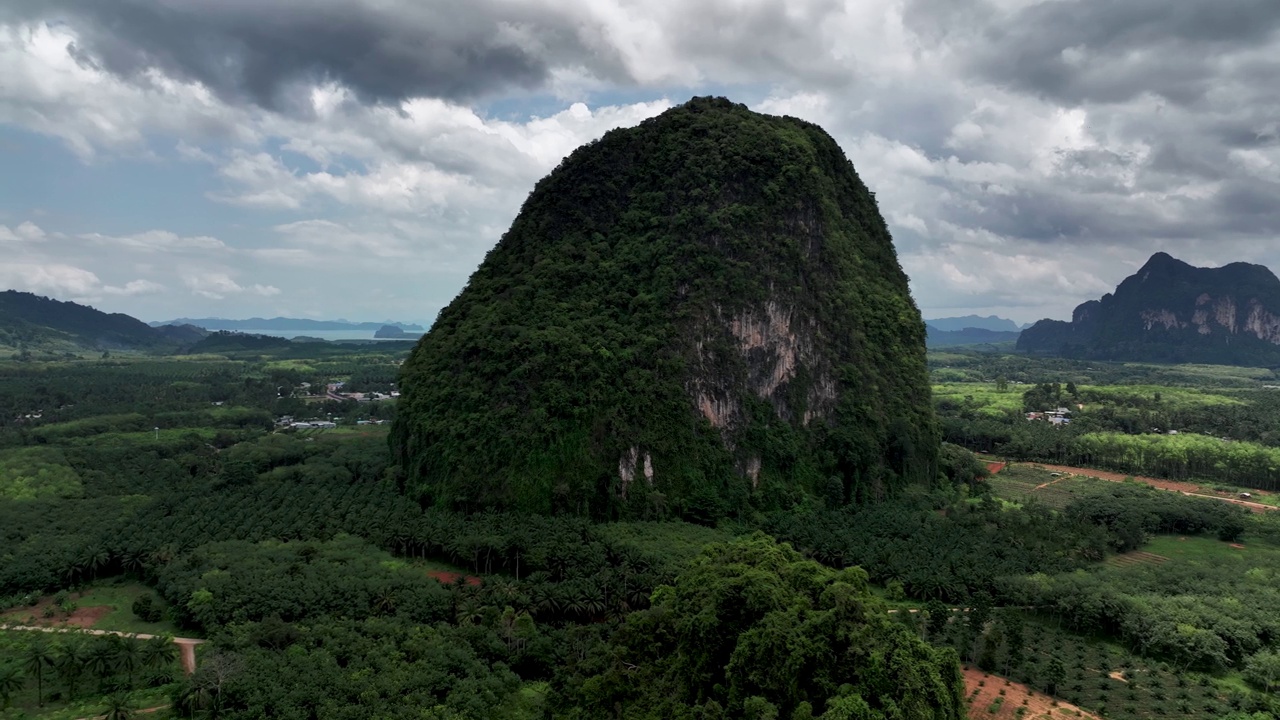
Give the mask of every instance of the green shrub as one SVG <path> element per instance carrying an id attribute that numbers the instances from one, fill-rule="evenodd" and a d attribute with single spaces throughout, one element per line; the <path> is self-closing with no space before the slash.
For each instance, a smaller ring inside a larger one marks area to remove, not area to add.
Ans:
<path id="1" fill-rule="evenodd" d="M 137 618 L 145 622 L 159 622 L 163 617 L 164 611 L 157 598 L 151 593 L 146 593 L 138 597 L 132 604 L 132 611 Z"/>

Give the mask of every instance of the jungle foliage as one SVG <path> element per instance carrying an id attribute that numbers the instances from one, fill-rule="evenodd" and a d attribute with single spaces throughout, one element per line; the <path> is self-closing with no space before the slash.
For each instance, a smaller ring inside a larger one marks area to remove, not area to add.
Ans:
<path id="1" fill-rule="evenodd" d="M 573 153 L 535 187 L 514 223 L 406 361 L 394 446 L 410 492 L 437 507 L 473 511 L 492 509 L 571 513 L 600 519 L 665 514 L 703 522 L 788 505 L 804 495 L 822 496 L 835 476 L 844 502 L 882 497 L 912 481 L 933 482 L 937 467 L 936 429 L 924 374 L 924 330 L 876 203 L 836 143 L 817 126 L 795 119 L 760 115 L 721 99 L 698 98 L 633 128 L 615 130 Z"/>
<path id="2" fill-rule="evenodd" d="M 884 606 L 870 594 L 865 573 L 856 568 L 837 571 L 821 566 L 760 533 L 733 543 L 711 546 L 672 584 L 656 591 L 651 609 L 631 614 L 610 641 L 601 645 L 557 683 L 553 703 L 565 718 L 599 717 L 599 708 L 613 708 L 619 718 L 789 717 L 794 718 L 963 718 L 963 685 L 954 653 L 934 649 L 887 615 Z"/>
<path id="3" fill-rule="evenodd" d="M 1011 501 L 971 453 L 953 444 L 940 447 L 936 482 L 852 506 L 841 481 L 785 499 L 786 507 L 699 526 L 671 519 L 673 511 L 651 502 L 648 520 L 602 523 L 571 514 L 453 513 L 401 493 L 384 426 L 356 426 L 352 420 L 390 411 L 393 404 L 338 402 L 311 395 L 307 388 L 340 381 L 386 388 L 397 351 L 318 346 L 310 357 L 290 346 L 265 357 L 137 358 L 5 365 L 0 381 L 13 394 L 0 434 L 0 610 L 9 622 L 57 622 L 114 591 L 128 617 L 208 640 L 194 677 L 152 672 L 133 651 L 116 649 L 79 674 L 26 656 L 35 633 L 0 632 L 0 691 L 9 687 L 10 716 L 34 715 L 41 700 L 62 717 L 88 717 L 115 708 L 172 704 L 172 714 L 201 717 L 427 717 L 442 718 L 649 717 L 798 718 L 955 716 L 963 697 L 956 688 L 956 657 L 1016 676 L 1124 720 L 1162 715 L 1201 718 L 1274 710 L 1275 657 L 1280 645 L 1274 614 L 1280 518 L 1243 516 L 1217 503 L 1097 481 L 1049 505 L 1027 493 Z M 1165 388 L 1159 405 L 1240 410 L 1262 377 L 1234 372 L 1211 394 Z M 1052 648 L 1087 645 L 1141 671 L 1124 684 L 1095 669 L 1101 652 L 1051 663 Z M 344 424 L 326 431 L 270 430 L 262 420 L 285 414 L 332 414 Z M 1135 385 L 1107 391 L 1133 405 L 1155 401 Z M 1051 480 L 1022 465 L 1013 473 L 1032 488 Z M 1149 569 L 1126 563 L 1148 551 L 1170 559 Z M 924 605 L 923 612 L 891 614 L 872 594 L 884 594 L 898 610 Z M 1168 370 L 1116 368 L 1101 372 L 1149 374 Z M 1106 383 L 1076 378 L 1080 394 Z M 48 637 L 53 651 L 76 638 Z"/>

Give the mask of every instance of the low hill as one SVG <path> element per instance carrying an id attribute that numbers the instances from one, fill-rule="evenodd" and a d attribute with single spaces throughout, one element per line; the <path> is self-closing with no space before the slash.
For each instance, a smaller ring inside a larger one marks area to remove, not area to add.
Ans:
<path id="1" fill-rule="evenodd" d="M 415 332 L 415 337 L 423 332 L 424 328 L 420 324 L 389 321 L 385 322 L 351 322 L 343 320 L 317 320 L 301 318 L 287 318 L 283 317 L 267 318 L 254 317 L 246 319 L 200 318 L 186 318 L 150 323 L 155 327 L 166 325 L 191 325 L 213 331 L 223 330 L 238 331 L 268 330 L 287 331 L 322 331 L 347 330 L 376 331 L 385 326 L 393 326 L 405 331 Z"/>
<path id="2" fill-rule="evenodd" d="M 1267 366 L 1280 365 L 1280 280 L 1265 266 L 1236 262 L 1216 268 L 1197 268 L 1162 252 L 1154 254 L 1138 272 L 1122 281 L 1115 292 L 1077 306 L 1070 322 L 1043 319 L 1021 333 L 1016 349 L 1026 353 L 1088 359 Z"/>
<path id="3" fill-rule="evenodd" d="M 209 334 L 200 341 L 189 347 L 186 351 L 192 354 L 200 354 L 204 353 L 219 354 L 230 352 L 257 351 L 275 350 L 292 347 L 295 343 L 291 340 L 275 336 L 242 333 L 230 331 L 217 331 Z"/>
<path id="4" fill-rule="evenodd" d="M 930 347 L 943 347 L 985 344 L 1012 343 L 1017 341 L 1021 331 L 997 331 L 983 328 L 969 327 L 957 330 L 943 330 L 936 327 L 930 321 L 926 323 L 927 331 L 926 343 Z"/>
<path id="5" fill-rule="evenodd" d="M 161 331 L 125 314 L 102 312 L 89 306 L 67 301 L 61 301 L 29 293 L 9 290 L 0 292 L 0 346 L 15 348 L 81 348 L 99 350 L 132 350 L 165 351 L 198 341 L 204 333 L 196 327 L 175 327 Z"/>
<path id="6" fill-rule="evenodd" d="M 993 315 L 984 317 L 975 315 L 965 315 L 967 316 L 925 319 L 927 325 L 940 331 L 951 332 L 969 329 L 982 329 L 992 331 L 1017 333 L 1021 329 L 1014 321 Z"/>

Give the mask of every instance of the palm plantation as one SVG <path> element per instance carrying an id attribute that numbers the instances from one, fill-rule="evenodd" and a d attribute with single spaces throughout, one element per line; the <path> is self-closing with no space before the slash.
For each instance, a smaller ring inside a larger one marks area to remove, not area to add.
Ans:
<path id="1" fill-rule="evenodd" d="M 6 666 L 0 666 L 0 698 L 4 709 L 8 709 L 13 693 L 22 689 L 25 683 L 25 679 L 20 668 L 14 665 L 8 665 Z"/>
<path id="2" fill-rule="evenodd" d="M 43 641 L 38 641 L 28 646 L 24 659 L 25 671 L 35 678 L 37 683 L 37 704 L 43 707 L 43 679 L 45 670 L 53 665 L 54 658 Z"/>
<path id="3" fill-rule="evenodd" d="M 78 682 L 85 670 L 88 659 L 88 655 L 84 643 L 77 641 L 69 641 L 57 647 L 54 656 L 54 668 L 60 678 L 67 685 L 68 697 L 75 697 Z"/>

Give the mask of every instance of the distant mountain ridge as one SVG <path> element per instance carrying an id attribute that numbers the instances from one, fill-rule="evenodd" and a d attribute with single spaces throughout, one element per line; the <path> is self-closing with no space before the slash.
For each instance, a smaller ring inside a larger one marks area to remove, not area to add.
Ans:
<path id="1" fill-rule="evenodd" d="M 191 325 L 212 331 L 219 330 L 306 330 L 316 331 L 337 330 L 359 330 L 376 331 L 385 326 L 394 326 L 406 331 L 424 332 L 424 328 L 420 324 L 389 321 L 383 322 L 351 322 L 343 320 L 314 320 L 310 319 L 277 317 L 267 319 L 255 317 L 241 320 L 217 318 L 181 318 L 173 320 L 150 322 L 151 327 L 158 327 L 166 325 Z"/>
<path id="2" fill-rule="evenodd" d="M 0 345 L 11 347 L 75 346 L 103 350 L 170 350 L 199 341 L 207 332 L 189 325 L 178 325 L 156 328 L 125 314 L 102 312 L 92 307 L 68 301 L 61 301 L 25 292 L 9 290 L 0 292 Z"/>
<path id="3" fill-rule="evenodd" d="M 1021 334 L 1016 347 L 1020 352 L 1076 358 L 1179 363 L 1184 362 L 1244 365 L 1280 365 L 1280 280 L 1265 266 L 1236 262 L 1217 268 L 1198 268 L 1160 252 L 1153 255 L 1138 272 L 1122 281 L 1115 292 L 1075 307 L 1071 321 L 1041 320 Z"/>
<path id="4" fill-rule="evenodd" d="M 940 331 L 960 331 L 971 328 L 993 331 L 1018 333 L 1022 328 L 1012 320 L 993 315 L 984 317 L 976 315 L 965 315 L 965 316 L 925 319 L 927 325 Z"/>
<path id="5" fill-rule="evenodd" d="M 1016 342 L 1020 335 L 1020 331 L 997 331 L 984 328 L 968 327 L 957 330 L 941 330 L 927 322 L 926 327 L 927 332 L 926 343 L 929 348 L 985 344 L 1010 343 Z"/>

